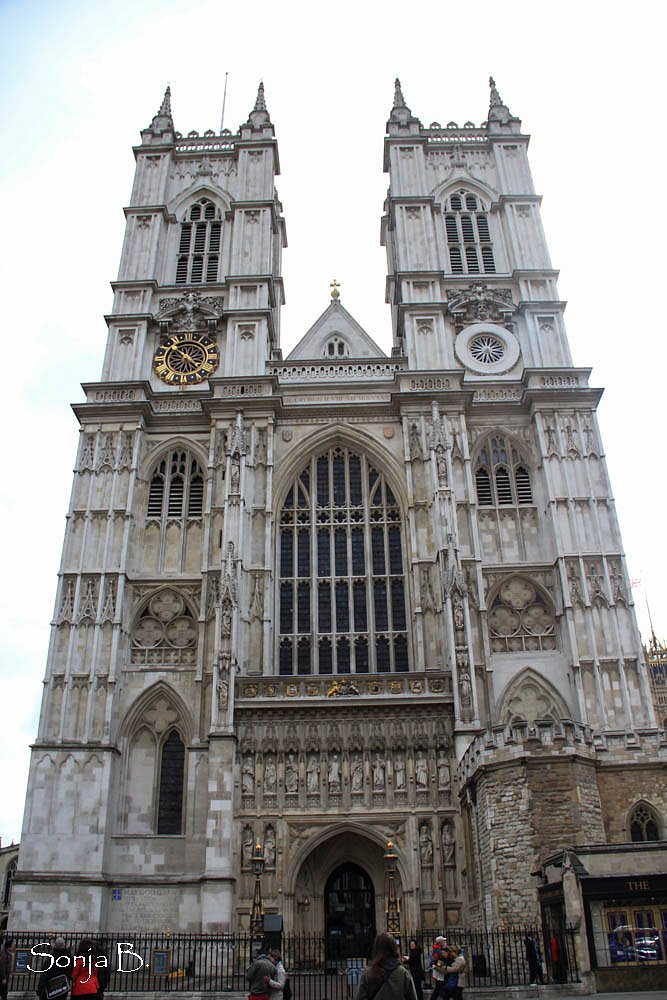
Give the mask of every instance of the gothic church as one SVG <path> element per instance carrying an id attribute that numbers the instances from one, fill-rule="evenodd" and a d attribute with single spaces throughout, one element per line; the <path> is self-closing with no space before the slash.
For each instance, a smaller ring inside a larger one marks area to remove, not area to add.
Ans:
<path id="1" fill-rule="evenodd" d="M 384 144 L 389 187 L 382 223 L 394 347 L 388 357 L 343 306 L 335 283 L 329 305 L 286 358 L 279 347 L 285 224 L 274 184 L 280 160 L 262 85 L 253 109 L 237 134 L 175 131 L 168 94 L 135 150 L 136 168 L 102 374 L 75 410 L 81 429 L 57 593 L 39 731 L 33 750 L 12 916 L 12 926 L 213 931 L 248 927 L 254 883 L 249 862 L 255 840 L 264 846 L 264 909 L 283 915 L 287 929 L 331 934 L 344 925 L 369 933 L 385 921 L 383 855 L 389 839 L 396 847 L 403 926 L 410 928 L 535 920 L 537 909 L 536 867 L 565 845 L 627 843 L 640 809 L 664 838 L 667 792 L 654 774 L 667 749 L 656 724 L 596 415 L 601 392 L 589 384 L 589 369 L 574 368 L 527 157 L 528 139 L 492 84 L 487 122 L 423 126 L 406 105 L 398 80 Z"/>

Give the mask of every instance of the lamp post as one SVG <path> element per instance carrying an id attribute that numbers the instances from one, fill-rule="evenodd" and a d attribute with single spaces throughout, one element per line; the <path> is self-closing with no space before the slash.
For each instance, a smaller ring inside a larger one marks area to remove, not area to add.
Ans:
<path id="1" fill-rule="evenodd" d="M 260 880 L 264 870 L 265 862 L 265 858 L 262 845 L 258 840 L 254 847 L 251 860 L 251 864 L 252 870 L 255 876 L 255 882 L 254 895 L 250 923 L 251 936 L 255 939 L 261 938 L 263 934 L 263 912 L 261 888 Z"/>
<path id="2" fill-rule="evenodd" d="M 386 931 L 396 938 L 400 936 L 400 902 L 397 897 L 395 879 L 397 871 L 397 856 L 392 841 L 388 841 L 384 856 L 384 861 L 386 877 Z"/>

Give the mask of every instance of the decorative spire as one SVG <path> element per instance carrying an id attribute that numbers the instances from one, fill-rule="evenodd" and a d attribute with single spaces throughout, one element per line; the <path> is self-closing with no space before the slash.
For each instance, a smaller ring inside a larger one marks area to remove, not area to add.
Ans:
<path id="1" fill-rule="evenodd" d="M 250 126 L 254 129 L 260 129 L 271 125 L 270 117 L 266 107 L 263 82 L 260 82 L 254 107 L 246 124 Z"/>
<path id="2" fill-rule="evenodd" d="M 340 293 L 337 288 L 341 287 L 335 278 L 330 283 L 331 290 L 332 289 L 331 293 L 331 297 L 334 301 L 340 298 Z"/>
<path id="3" fill-rule="evenodd" d="M 490 95 L 490 107 L 502 106 L 503 103 L 501 98 L 496 87 L 495 80 L 490 75 L 489 79 Z"/>
<path id="4" fill-rule="evenodd" d="M 399 78 L 396 77 L 394 87 L 394 98 L 393 105 L 388 125 L 411 126 L 415 126 L 419 127 L 418 119 L 414 118 L 410 109 L 407 105 L 403 95 Z"/>
<path id="5" fill-rule="evenodd" d="M 171 93 L 170 86 L 167 85 L 161 105 L 157 115 L 171 118 Z"/>

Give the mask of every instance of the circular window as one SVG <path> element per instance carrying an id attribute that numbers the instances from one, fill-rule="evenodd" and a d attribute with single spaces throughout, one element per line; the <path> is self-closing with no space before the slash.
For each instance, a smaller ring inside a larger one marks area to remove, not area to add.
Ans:
<path id="1" fill-rule="evenodd" d="M 503 343 L 495 336 L 488 334 L 483 334 L 476 337 L 470 342 L 469 349 L 473 358 L 481 364 L 488 365 L 494 364 L 502 359 L 505 353 L 505 348 Z"/>
<path id="2" fill-rule="evenodd" d="M 509 371 L 519 359 L 520 351 L 518 342 L 515 336 L 503 327 L 489 323 L 475 323 L 461 331 L 455 343 L 455 352 L 460 362 L 471 371 L 483 375 L 503 374 Z"/>

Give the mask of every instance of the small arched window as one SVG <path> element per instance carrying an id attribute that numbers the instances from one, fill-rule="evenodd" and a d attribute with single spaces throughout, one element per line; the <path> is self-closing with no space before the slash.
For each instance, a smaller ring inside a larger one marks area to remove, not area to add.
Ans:
<path id="1" fill-rule="evenodd" d="M 186 451 L 176 451 L 157 465 L 150 480 L 147 513 L 148 518 L 159 520 L 167 518 L 171 520 L 202 516 L 204 480 L 198 462 L 190 457 Z"/>
<path id="2" fill-rule="evenodd" d="M 653 809 L 645 803 L 641 803 L 633 809 L 630 819 L 630 833 L 632 842 L 654 842 L 660 840 L 659 824 L 657 815 Z"/>
<path id="3" fill-rule="evenodd" d="M 181 224 L 176 273 L 176 284 L 189 284 L 214 283 L 218 281 L 222 223 L 220 217 L 220 212 L 210 200 L 203 198 L 190 208 L 185 220 Z"/>
<path id="4" fill-rule="evenodd" d="M 454 274 L 468 274 L 495 273 L 496 269 L 487 211 L 478 196 L 462 189 L 452 195 L 445 201 L 444 212 L 445 231 L 448 249 L 450 271 Z"/>
<path id="5" fill-rule="evenodd" d="M 158 804 L 157 835 L 177 835 L 182 833 L 183 798 L 185 759 L 185 746 L 176 729 L 171 729 L 161 748 Z"/>
<path id="6" fill-rule="evenodd" d="M 329 359 L 335 359 L 349 356 L 350 351 L 349 346 L 345 340 L 338 336 L 334 336 L 327 341 L 324 351 L 324 356 Z"/>
<path id="7" fill-rule="evenodd" d="M 530 477 L 527 466 L 515 448 L 507 443 L 503 436 L 495 436 L 480 450 L 475 471 L 477 502 L 480 507 L 492 507 L 532 505 L 533 501 Z"/>

